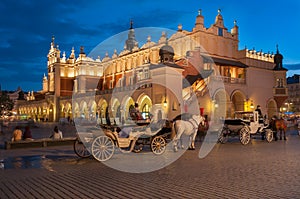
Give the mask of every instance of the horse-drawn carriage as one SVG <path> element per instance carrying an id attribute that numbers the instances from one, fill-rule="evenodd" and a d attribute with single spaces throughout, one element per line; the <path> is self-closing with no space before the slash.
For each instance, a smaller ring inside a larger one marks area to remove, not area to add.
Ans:
<path id="1" fill-rule="evenodd" d="M 256 111 L 250 112 L 240 111 L 235 113 L 235 118 L 233 119 L 225 119 L 223 128 L 220 134 L 219 138 L 219 142 L 222 143 L 228 142 L 227 141 L 230 136 L 234 136 L 239 135 L 240 142 L 244 145 L 248 144 L 250 142 L 251 136 L 251 135 L 260 134 L 264 140 L 264 138 L 268 141 L 266 142 L 271 142 L 273 139 L 273 133 L 271 129 L 269 127 L 269 123 L 267 119 L 259 118 L 258 112 Z"/>
<path id="2" fill-rule="evenodd" d="M 120 152 L 124 153 L 135 152 L 140 152 L 144 146 L 148 145 L 153 153 L 157 155 L 164 153 L 167 143 L 170 138 L 171 134 L 171 128 L 169 122 L 166 120 L 160 120 L 160 121 L 146 125 L 142 126 L 133 125 L 117 126 L 111 126 L 107 128 L 103 128 L 93 133 L 78 133 L 79 138 L 74 144 L 74 150 L 77 155 L 81 157 L 88 157 L 92 155 L 96 160 L 101 161 L 105 161 L 110 159 L 113 155 L 117 147 Z"/>
<path id="3" fill-rule="evenodd" d="M 195 149 L 194 143 L 199 124 L 204 122 L 205 118 L 199 115 L 191 115 L 185 114 L 177 116 L 172 122 L 165 119 L 161 119 L 147 125 L 141 126 L 134 125 L 112 126 L 105 128 L 97 129 L 93 132 L 78 132 L 78 138 L 74 143 L 74 150 L 77 155 L 81 157 L 88 157 L 92 156 L 99 161 L 105 161 L 110 159 L 113 155 L 116 149 L 123 153 L 136 152 L 140 152 L 145 146 L 149 146 L 150 149 L 154 154 L 159 155 L 165 152 L 168 142 L 173 141 L 173 147 L 174 151 L 178 150 L 178 145 L 181 144 L 179 147 L 184 148 L 181 137 L 184 134 L 189 136 L 189 149 Z"/>

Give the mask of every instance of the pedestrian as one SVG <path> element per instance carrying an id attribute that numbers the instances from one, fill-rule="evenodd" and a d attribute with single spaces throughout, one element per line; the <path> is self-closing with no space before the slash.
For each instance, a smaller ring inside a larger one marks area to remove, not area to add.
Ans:
<path id="1" fill-rule="evenodd" d="M 57 126 L 55 126 L 53 132 L 53 133 L 50 137 L 50 138 L 57 139 L 62 139 L 63 137 L 62 131 L 59 130 Z"/>
<path id="2" fill-rule="evenodd" d="M 29 126 L 27 126 L 26 125 L 25 130 L 23 134 L 23 140 L 33 140 L 31 131 Z"/>
<path id="3" fill-rule="evenodd" d="M 19 126 L 16 126 L 14 131 L 13 132 L 13 133 L 11 141 L 18 141 L 22 140 L 22 132 Z"/>

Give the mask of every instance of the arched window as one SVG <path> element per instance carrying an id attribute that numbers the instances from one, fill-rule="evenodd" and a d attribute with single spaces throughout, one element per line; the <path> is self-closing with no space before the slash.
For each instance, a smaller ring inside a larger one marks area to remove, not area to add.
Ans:
<path id="1" fill-rule="evenodd" d="M 150 114 L 149 105 L 147 104 L 145 104 L 142 109 L 142 114 L 143 118 L 146 118 L 144 119 L 149 118 L 149 112 Z"/>

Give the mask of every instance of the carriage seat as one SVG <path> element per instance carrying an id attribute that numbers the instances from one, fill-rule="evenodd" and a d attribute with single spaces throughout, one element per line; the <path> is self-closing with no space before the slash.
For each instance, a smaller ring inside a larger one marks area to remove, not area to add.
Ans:
<path id="1" fill-rule="evenodd" d="M 128 138 L 130 133 L 131 132 L 133 127 L 126 127 L 122 128 L 122 129 L 119 133 L 119 137 L 122 138 Z"/>

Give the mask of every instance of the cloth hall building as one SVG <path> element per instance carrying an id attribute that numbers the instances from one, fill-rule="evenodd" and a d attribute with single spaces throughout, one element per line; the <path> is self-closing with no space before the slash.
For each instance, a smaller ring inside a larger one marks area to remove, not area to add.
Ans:
<path id="1" fill-rule="evenodd" d="M 77 56 L 73 47 L 69 56 L 61 52 L 53 37 L 47 59 L 47 75 L 44 75 L 42 83 L 42 91 L 30 93 L 26 101 L 17 102 L 17 113 L 38 120 L 57 121 L 61 118 L 96 120 L 105 123 L 114 122 L 110 119 L 126 120 L 131 117 L 130 112 L 134 109 L 138 109 L 146 120 L 153 107 L 161 107 L 164 111 L 165 117 L 172 119 L 183 111 L 190 97 L 190 92 L 194 92 L 202 114 L 210 116 L 213 111 L 218 108 L 218 98 L 223 95 L 226 108 L 226 117 L 233 117 L 235 111 L 247 111 L 254 110 L 254 106 L 260 105 L 263 113 L 270 117 L 274 114 L 278 114 L 279 108 L 287 99 L 286 70 L 282 65 L 283 56 L 279 52 L 278 47 L 276 54 L 264 53 L 260 51 L 245 49 L 239 50 L 239 28 L 235 21 L 230 31 L 225 27 L 220 9 L 215 17 L 215 23 L 208 28 L 204 27 L 204 18 L 200 10 L 195 18 L 195 25 L 191 31 L 183 30 L 182 25 L 178 25 L 178 31 L 168 37 L 163 31 L 158 41 L 151 41 L 151 37 L 145 38 L 145 43 L 139 47 L 135 37 L 135 31 L 132 22 L 128 31 L 128 37 L 125 43 L 124 50 L 119 53 L 115 52 L 111 57 L 107 53 L 103 59 L 94 59 L 86 55 L 84 48 L 80 46 L 80 51 Z M 207 84 L 212 81 L 221 81 L 226 89 L 210 93 Z M 171 90 L 166 85 L 175 84 Z M 117 91 L 118 95 L 113 94 Z M 86 97 L 91 95 L 95 97 Z"/>

